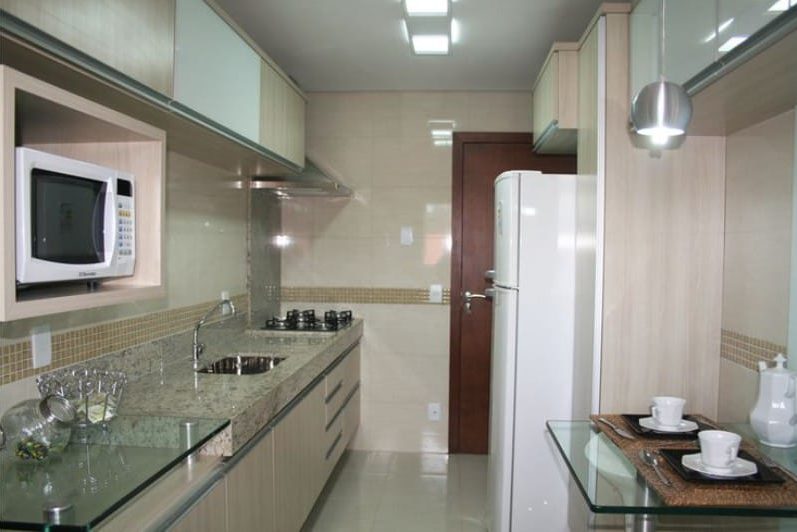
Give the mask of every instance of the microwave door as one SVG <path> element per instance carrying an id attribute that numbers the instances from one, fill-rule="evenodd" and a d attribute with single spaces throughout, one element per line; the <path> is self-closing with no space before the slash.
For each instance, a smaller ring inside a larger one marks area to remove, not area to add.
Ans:
<path id="1" fill-rule="evenodd" d="M 105 201 L 107 183 L 57 173 L 44 170 L 35 169 L 32 174 L 31 214 L 32 222 L 32 256 L 37 259 L 64 264 L 95 264 L 104 262 L 105 254 L 104 238 L 102 234 L 106 208 Z"/>

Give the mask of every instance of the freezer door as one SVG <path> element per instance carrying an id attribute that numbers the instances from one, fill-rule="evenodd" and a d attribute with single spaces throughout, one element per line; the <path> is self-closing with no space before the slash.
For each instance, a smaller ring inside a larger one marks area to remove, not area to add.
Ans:
<path id="1" fill-rule="evenodd" d="M 516 287 L 518 280 L 518 261 L 519 221 L 518 214 L 520 195 L 520 172 L 505 172 L 496 179 L 494 189 L 495 194 L 494 217 L 494 268 L 495 272 L 494 283 L 501 286 Z"/>
<path id="2" fill-rule="evenodd" d="M 490 424 L 488 466 L 489 491 L 488 512 L 488 524 L 490 532 L 509 532 L 511 517 L 511 496 L 513 461 L 513 439 L 515 384 L 516 344 L 518 295 L 516 290 L 496 287 L 493 297 L 493 324 L 491 370 Z"/>

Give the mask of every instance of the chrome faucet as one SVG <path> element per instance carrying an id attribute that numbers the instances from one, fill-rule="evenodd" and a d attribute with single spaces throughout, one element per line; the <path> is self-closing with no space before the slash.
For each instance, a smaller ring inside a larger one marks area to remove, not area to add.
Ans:
<path id="1" fill-rule="evenodd" d="M 199 363 L 199 358 L 204 351 L 205 345 L 199 342 L 198 339 L 199 330 L 213 312 L 227 304 L 230 308 L 233 316 L 237 313 L 233 302 L 229 299 L 223 299 L 210 309 L 197 323 L 194 329 L 192 347 L 193 361 L 194 369 L 198 369 Z"/>

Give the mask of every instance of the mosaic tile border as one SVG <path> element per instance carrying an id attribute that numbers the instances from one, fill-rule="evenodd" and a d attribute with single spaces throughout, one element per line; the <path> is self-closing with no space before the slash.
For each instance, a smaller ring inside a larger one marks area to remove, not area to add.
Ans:
<path id="1" fill-rule="evenodd" d="M 69 365 L 89 360 L 99 356 L 122 350 L 167 336 L 190 330 L 198 320 L 217 301 L 210 301 L 188 306 L 165 310 L 134 317 L 56 333 L 52 337 L 52 363 L 47 366 L 33 369 L 32 365 L 30 340 L 28 339 L 0 347 L 0 385 L 47 372 Z M 248 294 L 239 294 L 232 298 L 239 312 L 248 313 L 249 305 Z M 215 317 L 208 322 L 218 321 L 219 317 Z"/>
<path id="2" fill-rule="evenodd" d="M 725 329 L 721 330 L 721 358 L 734 362 L 747 368 L 753 370 L 758 370 L 758 361 L 763 361 L 770 362 L 778 353 L 787 354 L 787 347 L 778 344 Z"/>
<path id="3" fill-rule="evenodd" d="M 429 289 L 403 288 L 351 287 L 287 287 L 283 286 L 281 290 L 281 302 L 333 303 L 386 304 L 437 304 L 450 305 L 450 289 L 443 289 L 443 303 L 429 303 Z"/>

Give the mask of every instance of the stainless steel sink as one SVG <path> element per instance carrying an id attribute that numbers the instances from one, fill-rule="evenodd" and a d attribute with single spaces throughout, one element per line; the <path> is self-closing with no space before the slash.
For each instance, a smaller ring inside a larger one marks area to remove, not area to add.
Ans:
<path id="1" fill-rule="evenodd" d="M 229 374 L 244 375 L 264 373 L 272 369 L 286 358 L 283 357 L 243 354 L 238 353 L 222 358 L 196 371 L 201 373 L 216 374 Z"/>

